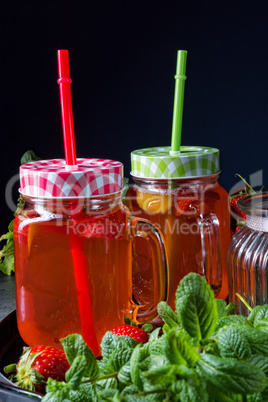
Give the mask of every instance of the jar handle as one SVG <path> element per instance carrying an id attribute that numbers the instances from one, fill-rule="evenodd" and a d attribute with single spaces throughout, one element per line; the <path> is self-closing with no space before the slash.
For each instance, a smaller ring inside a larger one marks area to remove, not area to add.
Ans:
<path id="1" fill-rule="evenodd" d="M 215 292 L 219 293 L 222 285 L 222 260 L 221 241 L 220 236 L 219 221 L 215 213 L 212 212 L 207 215 L 201 215 L 197 218 L 197 222 L 198 222 L 201 240 L 203 268 L 203 275 L 211 286 Z"/>
<path id="2" fill-rule="evenodd" d="M 136 304 L 137 308 L 136 320 L 140 323 L 156 318 L 158 314 L 157 311 L 157 306 L 159 302 L 167 300 L 168 286 L 167 287 L 168 280 L 167 257 L 163 236 L 156 226 L 144 218 L 136 218 L 132 217 L 132 246 L 133 270 L 132 274 L 133 282 L 133 302 Z M 144 258 L 147 258 L 137 251 L 137 240 L 142 239 L 147 248 L 145 255 L 149 250 L 150 260 L 142 268 L 141 265 L 137 260 Z M 135 265 L 136 264 L 137 268 L 135 271 Z"/>

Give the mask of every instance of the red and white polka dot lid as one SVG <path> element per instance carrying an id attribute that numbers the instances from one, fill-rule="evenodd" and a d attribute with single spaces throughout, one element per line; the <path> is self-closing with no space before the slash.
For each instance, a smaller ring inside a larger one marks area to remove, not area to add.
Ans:
<path id="1" fill-rule="evenodd" d="M 90 197 L 115 193 L 123 189 L 123 164 L 118 161 L 103 159 L 93 159 L 77 158 L 78 169 L 66 169 L 66 163 L 64 159 L 40 160 L 23 164 L 20 168 L 20 190 L 21 194 L 28 196 L 50 198 L 65 198 Z"/>

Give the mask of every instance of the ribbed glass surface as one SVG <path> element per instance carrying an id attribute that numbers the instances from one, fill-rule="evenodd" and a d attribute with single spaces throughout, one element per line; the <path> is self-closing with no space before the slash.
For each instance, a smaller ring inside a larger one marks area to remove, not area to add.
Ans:
<path id="1" fill-rule="evenodd" d="M 227 255 L 228 269 L 229 301 L 237 305 L 237 313 L 241 314 L 248 315 L 249 311 L 235 294 L 238 293 L 246 300 L 251 307 L 268 303 L 268 299 L 267 288 L 268 284 L 267 280 L 268 260 L 268 233 L 251 229 L 246 226 L 244 226 L 233 236 L 230 242 Z"/>

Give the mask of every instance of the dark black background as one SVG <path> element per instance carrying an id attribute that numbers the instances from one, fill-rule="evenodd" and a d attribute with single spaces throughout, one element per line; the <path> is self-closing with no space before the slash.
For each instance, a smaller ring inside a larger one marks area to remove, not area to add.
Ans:
<path id="1" fill-rule="evenodd" d="M 5 188 L 10 178 L 17 173 L 22 153 L 31 148 L 42 158 L 64 158 L 57 70 L 57 49 L 69 49 L 75 133 L 78 157 L 97 157 L 121 160 L 125 166 L 125 175 L 129 178 L 130 164 L 130 152 L 135 149 L 154 146 L 170 145 L 177 49 L 188 50 L 182 140 L 182 145 L 199 145 L 217 147 L 221 152 L 221 184 L 229 191 L 238 181 L 234 174 L 238 172 L 249 180 L 253 173 L 262 170 L 264 185 L 268 182 L 266 162 L 268 121 L 268 46 L 268 5 L 266 1 L 178 1 L 164 1 L 160 2 L 147 0 L 101 1 L 11 1 L 1 8 L 0 14 L 1 156 L 0 160 L 1 176 L 1 213 L 0 228 L 3 233 L 12 216 L 5 199 Z"/>

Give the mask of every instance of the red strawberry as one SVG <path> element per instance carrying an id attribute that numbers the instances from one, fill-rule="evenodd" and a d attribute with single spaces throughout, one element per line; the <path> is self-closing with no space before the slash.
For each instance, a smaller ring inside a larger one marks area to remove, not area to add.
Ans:
<path id="1" fill-rule="evenodd" d="M 106 214 L 98 214 L 96 211 L 96 214 L 88 215 L 88 217 L 82 221 L 78 221 L 73 229 L 79 233 L 78 234 L 88 238 L 98 237 L 99 238 L 109 238 L 122 239 L 126 224 L 126 216 L 127 212 L 123 209 L 118 209 Z"/>
<path id="2" fill-rule="evenodd" d="M 4 368 L 5 373 L 11 373 L 12 371 L 16 371 L 16 375 L 12 379 L 17 386 L 30 390 L 35 390 L 44 393 L 46 382 L 49 377 L 58 381 L 63 381 L 65 378 L 65 374 L 70 366 L 64 352 L 54 347 L 40 345 L 32 348 L 29 347 L 25 348 L 23 353 L 17 365 L 12 364 Z"/>
<path id="3" fill-rule="evenodd" d="M 125 324 L 123 324 L 119 326 L 114 328 L 112 331 L 112 333 L 118 336 L 122 336 L 123 335 L 128 336 L 136 340 L 141 343 L 145 343 L 148 342 L 148 334 L 142 329 L 141 328 Z"/>
<path id="4" fill-rule="evenodd" d="M 235 214 L 236 219 L 240 218 L 239 217 L 243 219 L 241 220 L 246 220 L 246 214 L 244 213 L 238 208 L 237 203 L 240 199 L 248 195 L 247 193 L 242 193 L 244 194 L 240 194 L 233 196 L 235 197 L 231 197 L 230 206 L 232 213 Z"/>
<path id="5" fill-rule="evenodd" d="M 183 192 L 179 193 L 177 198 L 174 202 L 174 212 L 176 216 L 184 215 L 191 216 L 195 213 L 195 210 L 193 209 L 191 204 L 198 201 L 198 195 L 194 192 L 190 190 L 186 190 Z"/>
<path id="6" fill-rule="evenodd" d="M 187 189 L 184 193 L 180 193 L 175 204 L 175 216 L 179 216 L 183 214 L 187 216 L 198 216 L 201 214 L 205 215 L 210 212 L 210 208 L 214 203 L 220 199 L 219 194 L 213 191 L 206 191 L 203 197 L 196 192 Z"/>
<path id="7" fill-rule="evenodd" d="M 243 220 L 246 220 L 246 214 L 244 213 L 238 208 L 237 203 L 240 199 L 250 194 L 251 194 L 255 193 L 254 189 L 250 186 L 242 176 L 238 174 L 236 174 L 245 184 L 245 188 L 241 191 L 240 192 L 235 194 L 230 197 L 230 207 L 233 218 L 237 221 L 241 221 L 240 217 Z M 259 190 L 263 192 L 263 189 Z"/>
<path id="8" fill-rule="evenodd" d="M 210 205 L 213 204 L 220 199 L 220 195 L 216 192 L 212 191 L 206 191 L 204 195 L 204 201 L 205 203 Z"/>

